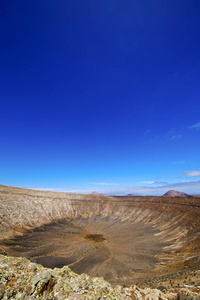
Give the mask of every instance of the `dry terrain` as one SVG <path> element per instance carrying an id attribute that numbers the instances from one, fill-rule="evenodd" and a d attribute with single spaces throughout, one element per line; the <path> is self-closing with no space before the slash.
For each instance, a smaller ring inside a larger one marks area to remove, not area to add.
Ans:
<path id="1" fill-rule="evenodd" d="M 200 198 L 162 197 L 131 197 L 119 198 L 96 195 L 87 195 L 30 190 L 19 188 L 0 186 L 0 250 L 3 255 L 29 258 L 33 262 L 41 264 L 45 267 L 60 268 L 67 265 L 75 272 L 79 274 L 84 272 L 91 276 L 101 276 L 113 285 L 119 284 L 125 287 L 136 283 L 140 288 L 148 287 L 162 289 L 180 288 L 190 285 L 200 287 Z"/>

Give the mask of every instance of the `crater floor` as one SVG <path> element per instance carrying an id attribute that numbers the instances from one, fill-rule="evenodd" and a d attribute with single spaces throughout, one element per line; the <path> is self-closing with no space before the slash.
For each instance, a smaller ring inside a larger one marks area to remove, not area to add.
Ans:
<path id="1" fill-rule="evenodd" d="M 150 224 L 138 223 L 134 223 L 112 219 L 112 217 L 103 217 L 99 215 L 94 217 L 86 218 L 78 218 L 70 220 L 63 219 L 45 225 L 28 232 L 22 236 L 11 239 L 7 241 L 3 241 L 3 245 L 7 247 L 7 254 L 11 256 L 20 256 L 28 258 L 35 262 L 51 268 L 67 265 L 74 271 L 79 274 L 86 273 L 92 276 L 102 276 L 107 280 L 111 282 L 124 283 L 129 282 L 137 276 L 144 276 L 151 275 L 152 271 L 159 262 L 157 255 L 164 250 L 166 245 L 162 238 L 158 238 L 155 234 L 159 231 Z"/>

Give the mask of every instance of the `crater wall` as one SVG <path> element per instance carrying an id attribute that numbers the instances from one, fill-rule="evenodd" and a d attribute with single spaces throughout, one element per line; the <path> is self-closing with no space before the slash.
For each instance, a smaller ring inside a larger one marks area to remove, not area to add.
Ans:
<path id="1" fill-rule="evenodd" d="M 133 281 L 147 280 L 153 276 L 163 276 L 167 274 L 172 274 L 181 270 L 192 269 L 199 269 L 200 262 L 199 258 L 200 248 L 200 198 L 137 197 L 123 198 L 101 196 L 41 191 L 31 190 L 4 186 L 0 186 L 0 245 L 1 253 L 14 256 L 23 256 L 49 267 L 61 267 L 66 264 L 74 271 L 78 273 L 85 272 L 92 276 L 102 276 L 111 283 L 129 284 Z"/>

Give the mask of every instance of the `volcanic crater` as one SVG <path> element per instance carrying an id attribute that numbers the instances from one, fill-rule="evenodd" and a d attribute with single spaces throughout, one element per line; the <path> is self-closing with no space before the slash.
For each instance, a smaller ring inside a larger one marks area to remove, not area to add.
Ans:
<path id="1" fill-rule="evenodd" d="M 141 283 L 156 277 L 169 276 L 181 271 L 194 270 L 200 269 L 200 198 L 140 197 L 129 197 L 119 198 L 96 195 L 87 195 L 67 193 L 61 193 L 31 190 L 4 186 L 0 185 L 0 209 L 1 213 L 0 234 L 0 249 L 2 254 L 10 256 L 20 256 L 28 258 L 32 261 L 51 268 L 67 265 L 78 274 L 86 273 L 92 276 L 101 276 L 113 285 L 120 284 L 129 285 L 133 283 Z"/>

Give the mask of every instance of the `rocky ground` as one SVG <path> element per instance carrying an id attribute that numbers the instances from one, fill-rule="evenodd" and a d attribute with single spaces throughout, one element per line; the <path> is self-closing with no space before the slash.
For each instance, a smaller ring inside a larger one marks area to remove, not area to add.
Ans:
<path id="1" fill-rule="evenodd" d="M 27 259 L 23 258 L 18 258 L 8 257 L 1 255 L 0 258 L 0 299 L 21 299 L 25 300 L 44 299 L 52 300 L 71 299 L 117 299 L 133 299 L 137 300 L 142 299 L 153 299 L 157 300 L 174 299 L 200 299 L 200 286 L 187 286 L 178 289 L 174 288 L 169 290 L 163 289 L 163 291 L 155 289 L 146 288 L 142 289 L 134 285 L 133 285 L 128 288 L 117 286 L 114 288 L 102 278 L 92 278 L 86 274 L 78 275 L 72 271 L 66 266 L 61 269 L 49 269 L 45 268 L 40 265 L 31 262 Z"/>

